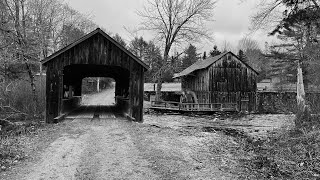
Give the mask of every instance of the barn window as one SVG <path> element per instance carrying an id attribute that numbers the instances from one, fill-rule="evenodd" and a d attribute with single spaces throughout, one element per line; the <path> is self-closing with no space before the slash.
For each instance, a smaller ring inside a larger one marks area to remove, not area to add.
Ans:
<path id="1" fill-rule="evenodd" d="M 231 60 L 231 55 L 229 54 L 227 54 L 227 60 Z"/>

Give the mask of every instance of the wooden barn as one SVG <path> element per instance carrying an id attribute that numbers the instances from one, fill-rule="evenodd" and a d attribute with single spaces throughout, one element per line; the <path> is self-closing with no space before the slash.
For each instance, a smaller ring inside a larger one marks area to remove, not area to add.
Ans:
<path id="1" fill-rule="evenodd" d="M 197 103 L 203 106 L 206 105 L 210 105 L 211 109 L 217 109 L 212 107 L 218 107 L 218 109 L 223 110 L 250 111 L 248 112 L 255 111 L 256 99 L 256 92 L 257 86 L 256 81 L 258 73 L 254 69 L 244 62 L 231 52 L 226 52 L 219 55 L 202 60 L 196 62 L 181 72 L 175 75 L 174 78 L 180 78 L 181 80 L 182 91 L 186 94 L 190 94 L 192 98 L 187 98 L 184 102 L 191 103 Z"/>
<path id="2" fill-rule="evenodd" d="M 46 122 L 53 122 L 54 118 L 58 117 L 80 106 L 81 94 L 81 89 L 82 79 L 89 77 L 107 77 L 112 78 L 116 81 L 115 94 L 118 109 L 122 109 L 123 113 L 135 120 L 141 122 L 143 119 L 143 111 L 144 73 L 149 67 L 99 28 L 86 35 L 75 42 L 58 51 L 45 59 L 42 62 L 46 69 Z"/>

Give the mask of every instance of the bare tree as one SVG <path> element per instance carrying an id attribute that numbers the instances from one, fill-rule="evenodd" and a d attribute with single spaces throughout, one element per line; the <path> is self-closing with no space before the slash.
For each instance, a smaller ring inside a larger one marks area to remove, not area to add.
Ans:
<path id="1" fill-rule="evenodd" d="M 235 50 L 232 44 L 226 40 L 224 40 L 222 44 L 222 52 L 229 52 L 227 51 L 235 52 Z"/>
<path id="2" fill-rule="evenodd" d="M 60 47 L 65 34 L 63 32 L 64 25 L 72 24 L 76 27 L 81 28 L 84 32 L 88 32 L 97 27 L 88 17 L 74 10 L 59 0 L 2 0 L 0 2 L 0 71 L 1 79 L 4 85 L 9 84 L 15 81 L 27 80 L 29 82 L 32 92 L 33 102 L 29 103 L 38 106 L 38 86 L 36 87 L 35 73 L 41 72 L 40 60 L 48 56 Z M 35 111 L 38 107 L 34 107 Z"/>
<path id="3" fill-rule="evenodd" d="M 260 49 L 260 47 L 257 41 L 253 40 L 249 38 L 242 38 L 238 43 L 238 49 L 240 49 L 244 51 L 248 50 L 249 49 L 253 50 L 254 49 Z"/>
<path id="4" fill-rule="evenodd" d="M 151 31 L 155 33 L 157 38 L 162 42 L 164 47 L 163 52 L 163 62 L 160 69 L 157 74 L 157 84 L 156 99 L 160 101 L 162 82 L 162 78 L 164 70 L 168 67 L 169 54 L 173 43 L 182 43 L 185 41 L 198 41 L 204 37 L 209 38 L 210 34 L 207 28 L 205 28 L 205 23 L 213 19 L 213 10 L 215 6 L 216 1 L 212 0 L 157 0 L 153 1 L 148 1 L 147 7 L 146 5 L 143 11 L 137 13 L 143 18 L 143 22 L 141 25 L 141 29 Z"/>
<path id="5" fill-rule="evenodd" d="M 260 66 L 263 66 L 263 59 L 261 50 L 259 45 L 257 41 L 254 40 L 249 38 L 243 38 L 239 41 L 238 45 L 238 49 L 241 50 L 243 50 L 246 57 L 246 62 L 248 62 L 255 70 L 259 71 L 263 68 Z"/>

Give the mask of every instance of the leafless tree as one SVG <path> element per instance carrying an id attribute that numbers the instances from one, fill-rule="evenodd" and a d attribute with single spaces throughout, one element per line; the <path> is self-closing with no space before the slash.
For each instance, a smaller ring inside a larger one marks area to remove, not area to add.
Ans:
<path id="1" fill-rule="evenodd" d="M 35 80 L 35 73 L 41 72 L 41 68 L 37 69 L 40 64 L 40 60 L 50 55 L 60 47 L 61 41 L 63 35 L 62 31 L 64 24 L 71 24 L 79 28 L 85 32 L 88 32 L 97 27 L 88 17 L 74 10 L 59 0 L 0 0 L 0 63 L 2 80 L 6 80 L 4 84 L 10 84 L 10 81 L 20 81 L 15 77 L 7 78 L 7 70 L 9 66 L 18 67 L 19 78 L 26 80 L 30 83 L 33 95 L 34 104 L 38 104 L 37 94 Z M 23 78 L 25 74 L 27 78 Z"/>
<path id="2" fill-rule="evenodd" d="M 222 44 L 222 52 L 227 52 L 228 51 L 235 52 L 234 46 L 229 42 L 226 40 L 224 40 Z"/>
<path id="3" fill-rule="evenodd" d="M 249 38 L 242 38 L 238 43 L 238 49 L 240 49 L 244 51 L 245 51 L 249 49 L 253 50 L 254 49 L 260 49 L 260 47 L 257 41 L 254 40 Z"/>
<path id="4" fill-rule="evenodd" d="M 258 42 L 252 39 L 245 37 L 247 38 L 242 38 L 238 43 L 238 49 L 243 51 L 246 57 L 246 60 L 255 70 L 260 71 L 262 67 L 263 63 L 262 53 L 259 45 Z"/>
<path id="5" fill-rule="evenodd" d="M 216 1 L 212 0 L 155 0 L 153 1 L 149 1 L 142 11 L 138 12 L 138 15 L 142 17 L 143 21 L 141 25 L 141 30 L 146 30 L 151 31 L 155 33 L 157 39 L 161 41 L 164 47 L 163 52 L 163 63 L 160 69 L 157 74 L 157 83 L 156 99 L 160 101 L 162 82 L 162 75 L 164 70 L 168 67 L 168 63 L 169 55 L 171 48 L 174 43 L 178 44 L 187 41 L 198 41 L 202 38 L 209 38 L 210 34 L 208 30 L 205 26 L 206 22 L 212 20 L 213 16 L 213 10 L 215 6 Z"/>

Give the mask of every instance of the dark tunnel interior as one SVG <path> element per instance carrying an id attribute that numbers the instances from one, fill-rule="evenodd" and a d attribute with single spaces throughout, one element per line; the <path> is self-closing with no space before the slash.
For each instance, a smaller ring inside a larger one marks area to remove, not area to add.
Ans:
<path id="1" fill-rule="evenodd" d="M 84 64 L 77 64 L 75 65 L 71 65 L 64 67 L 63 74 L 63 97 L 62 112 L 68 112 L 75 109 L 79 108 L 81 105 L 82 79 L 89 77 L 108 77 L 114 79 L 116 85 L 115 88 L 115 105 L 111 110 L 122 111 L 127 111 L 129 102 L 128 98 L 129 94 L 129 81 L 130 73 L 127 69 L 117 66 L 96 65 Z M 107 109 L 111 108 L 104 108 Z"/>

